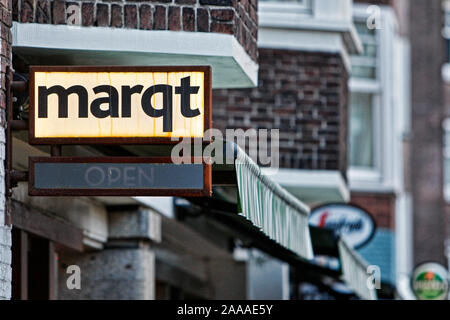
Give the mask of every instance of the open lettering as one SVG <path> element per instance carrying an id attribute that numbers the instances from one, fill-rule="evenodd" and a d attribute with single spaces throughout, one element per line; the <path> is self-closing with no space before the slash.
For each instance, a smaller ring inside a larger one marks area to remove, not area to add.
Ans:
<path id="1" fill-rule="evenodd" d="M 173 132 L 173 94 L 180 95 L 181 105 L 181 113 L 184 117 L 189 118 L 197 117 L 201 114 L 197 106 L 191 106 L 190 99 L 191 95 L 199 93 L 199 86 L 190 86 L 190 77 L 181 78 L 181 86 L 176 86 L 174 91 L 173 86 L 165 84 L 158 84 L 151 86 L 146 89 L 141 85 L 128 86 L 126 85 L 121 86 L 120 94 L 115 87 L 108 85 L 100 85 L 93 88 L 94 94 L 106 94 L 106 96 L 99 97 L 92 101 L 88 109 L 88 91 L 83 85 L 75 85 L 65 88 L 59 85 L 55 85 L 50 87 L 44 86 L 38 86 L 38 118 L 48 118 L 48 96 L 53 95 L 58 95 L 58 118 L 68 118 L 68 96 L 75 93 L 78 97 L 78 118 L 88 118 L 89 112 L 95 117 L 100 119 L 108 117 L 115 118 L 129 118 L 132 116 L 131 111 L 131 97 L 135 94 L 141 94 L 141 106 L 144 113 L 150 117 L 157 118 L 163 117 L 163 132 Z M 163 100 L 162 106 L 154 106 L 152 103 L 152 97 L 156 94 L 162 94 Z M 119 100 L 121 108 L 119 111 Z"/>
<path id="2" fill-rule="evenodd" d="M 127 166 L 123 167 L 113 166 L 106 168 L 99 166 L 92 166 L 87 169 L 84 174 L 84 182 L 88 185 L 94 187 L 106 186 L 111 187 L 118 185 L 126 187 L 135 187 L 153 185 L 154 183 L 154 168 L 149 168 L 146 170 L 137 166 Z"/>

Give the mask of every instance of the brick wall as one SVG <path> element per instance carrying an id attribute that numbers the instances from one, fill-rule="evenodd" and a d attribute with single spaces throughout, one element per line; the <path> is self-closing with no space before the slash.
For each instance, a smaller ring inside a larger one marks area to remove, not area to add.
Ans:
<path id="1" fill-rule="evenodd" d="M 69 24 L 80 24 L 87 27 L 93 26 L 150 30 L 163 30 L 197 32 L 210 32 L 232 34 L 244 48 L 253 60 L 257 61 L 257 0 L 157 0 L 143 1 L 105 0 L 83 1 L 21 0 L 12 0 L 13 6 L 13 20 L 24 23 Z M 76 19 L 77 14 L 80 19 Z"/>
<path id="2" fill-rule="evenodd" d="M 347 165 L 347 108 L 348 90 L 347 85 L 348 75 L 339 54 L 268 49 L 259 49 L 259 81 L 258 88 L 238 90 L 216 90 L 213 96 L 214 108 L 214 127 L 222 130 L 228 128 L 264 128 L 280 130 L 280 166 L 286 168 L 340 170 L 345 177 Z"/>
<path id="3" fill-rule="evenodd" d="M 11 299 L 11 279 L 12 275 L 11 266 L 11 229 L 5 226 L 0 226 L 0 300 L 7 299 Z"/>
<path id="4" fill-rule="evenodd" d="M 376 223 L 377 227 L 382 228 L 390 229 L 394 232 L 395 224 L 395 194 L 373 194 L 355 193 L 351 193 L 351 202 L 361 207 L 367 211 L 373 216 Z"/>
<path id="5" fill-rule="evenodd" d="M 5 141 L 5 107 L 6 103 L 5 94 L 5 76 L 6 68 L 9 64 L 11 60 L 11 34 L 10 30 L 11 22 L 11 0 L 0 0 L 0 25 L 1 31 L 0 35 L 1 39 L 0 60 L 1 69 L 0 74 L 1 81 L 0 84 L 0 299 L 10 299 L 11 295 L 11 230 L 9 226 L 5 225 L 5 181 L 4 177 Z"/>

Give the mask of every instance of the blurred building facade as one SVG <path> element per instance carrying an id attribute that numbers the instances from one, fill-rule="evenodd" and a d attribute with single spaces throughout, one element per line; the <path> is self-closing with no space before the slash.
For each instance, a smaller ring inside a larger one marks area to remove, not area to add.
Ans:
<path id="1" fill-rule="evenodd" d="M 245 90 L 221 90 L 215 94 L 216 122 L 221 120 L 225 127 L 259 127 L 280 128 L 280 170 L 273 178 L 295 195 L 313 207 L 328 202 L 351 202 L 360 206 L 372 214 L 378 227 L 375 237 L 360 253 L 369 263 L 380 267 L 382 280 L 394 290 L 399 275 L 407 276 L 412 266 L 412 216 L 411 196 L 405 181 L 408 159 L 404 153 L 405 138 L 410 131 L 410 114 L 409 81 L 410 67 L 408 34 L 404 31 L 409 15 L 407 1 L 373 1 L 337 2 L 315 1 L 330 11 L 313 19 L 293 13 L 305 8 L 306 2 L 280 2 L 276 10 L 274 2 L 259 2 L 259 37 L 258 41 L 260 70 L 258 88 Z M 362 50 L 360 54 L 357 49 L 359 45 Z"/>
<path id="2" fill-rule="evenodd" d="M 175 219 L 174 198 L 137 199 L 133 198 L 48 198 L 28 197 L 26 184 L 19 183 L 10 198 L 8 193 L 8 211 L 1 214 L 0 297 L 8 299 L 158 299 L 182 298 L 223 299 L 229 298 L 242 299 L 247 297 L 246 272 L 245 264 L 235 259 L 230 248 L 230 235 L 210 225 L 209 230 L 217 230 L 215 242 Z M 26 80 L 29 65 L 176 65 L 209 64 L 214 70 L 214 87 L 251 87 L 256 84 L 258 66 L 256 45 L 257 29 L 257 1 L 200 0 L 151 2 L 95 1 L 19 1 L 2 1 L 2 87 L 5 91 L 7 66 L 15 70 L 14 80 Z M 48 156 L 51 149 L 28 146 L 26 132 L 16 132 L 13 138 L 14 170 L 27 170 L 27 156 L 34 155 Z M 63 147 L 63 155 L 93 156 L 116 155 L 131 156 L 137 153 L 119 148 Z M 67 284 L 69 266 L 79 268 L 82 277 L 81 290 L 70 290 Z M 15 110 L 26 103 L 26 97 L 16 93 Z M 6 91 L 2 93 L 2 113 L 6 103 Z M 4 188 L 1 202 L 5 202 Z"/>
<path id="3" fill-rule="evenodd" d="M 11 296 L 11 282 L 12 278 L 11 265 L 11 245 L 12 243 L 11 230 L 6 220 L 6 210 L 5 212 L 6 194 L 5 185 L 2 181 L 1 185 L 2 187 L 0 194 L 1 209 L 0 210 L 0 268 L 1 272 L 0 281 L 0 299 L 9 299 Z M 3 80 L 4 79 L 7 67 L 11 62 L 11 35 L 10 28 L 12 23 L 11 14 L 11 9 L 9 1 L 3 1 L 0 6 L 1 16 L 2 14 L 1 27 L 4 32 L 3 36 L 1 37 L 2 41 L 1 57 L 2 71 L 1 75 Z M 1 161 L 5 160 L 5 126 L 6 86 L 6 81 L 1 86 L 1 105 L 2 107 L 0 111 L 2 121 L 0 131 L 2 138 L 2 143 L 0 147 L 2 155 Z M 1 179 L 4 180 L 4 165 L 2 163 L 1 170 L 2 174 Z"/>
<path id="4" fill-rule="evenodd" d="M 414 264 L 430 260 L 445 264 L 445 253 L 446 223 L 444 198 L 443 143 L 444 98 L 444 89 L 441 71 L 445 61 L 445 44 L 443 35 L 444 19 L 444 1 L 430 1 L 428 2 L 421 2 L 411 7 L 409 29 L 411 44 L 412 71 L 411 75 L 412 107 L 412 133 L 410 143 L 410 166 L 411 190 L 413 199 L 414 223 Z"/>
<path id="5" fill-rule="evenodd" d="M 380 64 L 380 68 L 389 70 L 381 82 L 382 88 L 391 87 L 384 95 L 390 100 L 383 100 L 391 113 L 389 117 L 385 119 L 379 139 L 385 133 L 388 138 L 383 143 L 379 156 L 386 157 L 381 163 L 383 167 L 387 167 L 385 189 L 382 184 L 377 189 L 380 198 L 373 202 L 372 212 L 376 215 L 392 212 L 378 221 L 383 228 L 393 222 L 395 227 L 395 254 L 397 291 L 402 298 L 413 299 L 410 290 L 410 277 L 415 265 L 429 260 L 448 265 L 448 198 L 447 194 L 448 168 L 447 139 L 448 125 L 447 116 L 448 94 L 446 57 L 448 57 L 448 46 L 445 41 L 448 37 L 445 15 L 449 8 L 447 1 L 393 1 L 370 1 L 370 4 L 382 5 L 382 9 L 391 7 L 396 19 L 390 19 L 391 28 L 381 28 L 380 33 L 382 38 L 387 29 L 395 30 L 388 60 Z M 364 206 L 357 198 L 361 193 L 359 182 L 355 182 L 353 189 L 357 192 L 354 201 Z M 385 123 L 391 123 L 391 129 L 385 127 Z M 389 202 L 389 192 L 393 197 Z M 389 151 L 389 146 L 394 147 Z"/>
<path id="6" fill-rule="evenodd" d="M 279 129 L 279 150 L 280 168 L 274 173 L 269 169 L 264 170 L 268 175 L 292 194 L 312 207 L 327 202 L 347 202 L 350 198 L 349 186 L 347 177 L 348 159 L 348 115 L 349 89 L 348 85 L 351 69 L 350 55 L 358 53 L 361 49 L 361 44 L 352 20 L 353 1 L 326 1 L 260 1 L 258 5 L 259 26 L 258 31 L 259 67 L 258 87 L 249 89 L 216 90 L 213 97 L 214 105 L 214 126 L 223 130 L 236 128 Z M 291 298 L 302 298 L 299 285 L 305 269 L 291 267 Z"/>
<path id="7" fill-rule="evenodd" d="M 352 1 L 302 1 L 291 3 L 266 2 L 258 8 L 257 1 L 175 1 L 157 3 L 110 1 L 106 2 L 24 1 L 8 1 L 4 2 L 3 50 L 3 80 L 7 66 L 14 68 L 16 80 L 25 80 L 29 64 L 95 65 L 210 64 L 213 68 L 213 87 L 218 88 L 246 88 L 258 84 L 258 55 L 263 55 L 259 82 L 267 88 L 267 94 L 260 98 L 257 90 L 247 97 L 248 89 L 237 91 L 226 100 L 223 91 L 216 91 L 214 97 L 214 128 L 281 128 L 281 162 L 284 172 L 279 181 L 295 194 L 309 193 L 308 203 L 327 201 L 347 201 L 349 197 L 347 178 L 348 83 L 350 68 L 349 54 L 358 52 L 360 45 L 352 20 Z M 26 184 L 20 183 L 8 201 L 2 244 L 4 297 L 18 299 L 93 299 L 116 298 L 140 299 L 197 298 L 290 298 L 289 269 L 286 264 L 255 249 L 236 249 L 236 233 L 204 215 L 194 218 L 183 210 L 183 200 L 164 199 L 104 198 L 41 198 L 28 196 Z M 49 155 L 49 149 L 28 146 L 25 132 L 18 132 L 13 137 L 14 169 L 26 171 L 28 155 Z M 63 147 L 63 155 L 143 155 L 144 150 L 117 148 Z M 69 290 L 67 284 L 69 266 L 78 266 L 82 272 L 82 290 Z M 18 109 L 26 103 L 19 94 L 15 105 Z M 271 287 L 271 296 L 261 296 L 268 291 L 260 289 Z M 258 32 L 262 32 L 261 42 L 257 45 Z M 274 279 L 274 283 L 264 283 L 267 278 Z M 258 29 L 258 10 L 262 28 Z M 320 24 L 331 22 L 324 30 Z M 278 70 L 270 69 L 276 63 Z"/>
<path id="8" fill-rule="evenodd" d="M 350 108 L 350 153 L 349 176 L 352 202 L 364 208 L 374 216 L 377 226 L 376 235 L 366 248 L 361 249 L 363 256 L 369 263 L 380 267 L 382 279 L 397 289 L 402 279 L 409 279 L 408 275 L 412 266 L 412 247 L 411 242 L 412 212 L 411 197 L 405 178 L 408 159 L 404 151 L 405 139 L 410 131 L 410 45 L 408 36 L 404 31 L 408 15 L 408 1 L 356 1 L 354 13 L 355 22 L 359 28 L 366 52 L 362 56 L 352 57 L 353 73 L 350 82 L 351 97 Z"/>
<path id="9" fill-rule="evenodd" d="M 450 79 L 449 75 L 450 47 L 450 41 L 449 26 L 450 22 L 449 18 L 450 8 L 450 3 L 447 1 L 443 1 L 444 21 L 443 37 L 445 42 L 445 57 L 444 55 L 445 62 L 442 69 L 443 89 L 443 103 L 444 107 L 442 112 L 443 116 L 442 124 L 443 132 L 443 174 L 441 171 L 443 178 L 443 198 L 445 209 L 444 213 L 446 222 L 444 231 L 446 240 L 445 245 L 447 264 L 450 265 L 450 252 L 449 247 L 450 229 L 449 225 L 450 209 L 449 202 L 450 204 L 450 171 L 449 136 L 450 138 L 449 123 L 448 119 L 450 114 L 449 112 L 450 100 L 450 85 L 449 87 Z"/>
<path id="10" fill-rule="evenodd" d="M 155 65 L 210 64 L 213 68 L 213 127 L 220 129 L 279 129 L 280 169 L 274 174 L 270 169 L 262 170 L 293 195 L 311 207 L 330 202 L 352 202 L 362 207 L 374 216 L 378 228 L 374 239 L 358 252 L 366 261 L 381 268 L 381 280 L 400 298 L 410 298 L 409 275 L 415 263 L 427 260 L 444 261 L 449 224 L 446 218 L 450 214 L 446 193 L 448 148 L 442 141 L 450 127 L 444 120 L 450 115 L 444 107 L 444 89 L 450 101 L 447 68 L 441 73 L 445 51 L 442 30 L 443 7 L 440 0 L 415 1 L 413 6 L 409 0 L 294 0 L 290 1 L 252 0 L 95 1 L 1 0 L 1 127 L 5 129 L 6 79 L 7 66 L 15 69 L 17 81 L 26 76 L 29 65 Z M 210 218 L 206 209 L 194 213 L 185 199 L 161 198 L 48 198 L 28 197 L 26 184 L 19 184 L 10 198 L 3 187 L 0 206 L 0 298 L 29 299 L 230 299 L 276 299 L 305 298 L 299 292 L 302 270 L 252 245 L 251 237 L 243 237 L 233 228 Z M 122 155 L 149 155 L 153 150 L 132 148 L 98 147 L 63 147 L 64 155 L 85 156 Z M 29 155 L 49 156 L 50 149 L 28 146 L 26 133 L 18 132 L 13 137 L 15 170 L 26 170 Z M 82 290 L 67 289 L 67 267 L 77 265 L 82 271 Z M 2 129 L 0 150 L 4 150 L 5 137 Z M 337 298 L 322 292 L 316 298 Z M 18 95 L 16 105 L 26 104 Z M 3 202 L 8 202 L 7 211 L 3 211 Z"/>

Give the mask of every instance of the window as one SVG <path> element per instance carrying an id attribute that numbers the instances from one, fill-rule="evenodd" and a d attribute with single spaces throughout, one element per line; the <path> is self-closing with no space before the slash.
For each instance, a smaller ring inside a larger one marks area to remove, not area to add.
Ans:
<path id="1" fill-rule="evenodd" d="M 284 13 L 297 14 L 305 14 L 310 15 L 312 12 L 312 5 L 311 0 L 262 0 L 258 2 L 258 7 L 259 12 L 270 14 Z"/>
<path id="2" fill-rule="evenodd" d="M 368 29 L 365 21 L 355 21 L 355 26 L 362 43 L 364 52 L 358 56 L 352 56 L 351 60 L 352 66 L 352 77 L 375 80 L 378 78 L 377 72 L 378 62 L 378 44 L 379 38 L 375 29 Z"/>
<path id="3" fill-rule="evenodd" d="M 443 2 L 444 16 L 445 16 L 443 32 L 442 32 L 447 44 L 447 62 L 450 62 L 450 1 L 447 0 Z"/>
<path id="4" fill-rule="evenodd" d="M 258 3 L 258 26 L 260 31 L 269 28 L 271 32 L 275 32 L 272 28 L 288 29 L 282 38 L 291 38 L 291 42 L 288 47 L 298 49 L 297 41 L 306 43 L 302 43 L 303 47 L 311 49 L 317 46 L 321 52 L 326 48 L 341 46 L 343 51 L 346 55 L 348 49 L 352 51 L 359 46 L 351 19 L 352 10 L 353 4 L 351 0 L 340 1 L 332 0 L 260 0 Z M 342 34 L 343 38 L 335 40 L 331 40 L 332 36 Z M 315 31 L 326 32 L 327 34 L 307 34 L 311 31 Z M 334 49 L 333 52 L 342 52 Z M 301 34 L 296 34 L 299 30 Z M 305 39 L 308 35 L 310 39 Z M 279 37 L 281 32 L 278 30 Z"/>
<path id="5" fill-rule="evenodd" d="M 259 4 L 260 3 L 265 3 L 263 4 L 269 3 L 273 3 L 279 7 L 283 7 L 285 5 L 295 5 L 298 9 L 301 8 L 305 9 L 306 10 L 310 10 L 311 8 L 311 0 L 260 0 Z"/>
<path id="6" fill-rule="evenodd" d="M 442 30 L 442 34 L 445 40 L 446 46 L 446 62 L 443 67 L 442 70 L 442 76 L 444 81 L 448 84 L 450 83 L 450 0 L 446 0 L 443 2 L 444 18 L 444 26 Z"/>
<path id="7" fill-rule="evenodd" d="M 286 3 L 295 4 L 299 6 L 303 6 L 307 8 L 310 6 L 311 2 L 311 0 L 262 0 L 259 2 L 275 2 L 283 4 Z"/>
<path id="8" fill-rule="evenodd" d="M 444 188 L 444 198 L 446 202 L 450 202 L 450 117 L 443 121 L 443 129 L 444 135 L 443 139 L 444 143 L 443 156 L 443 171 L 444 176 L 443 180 Z M 448 83 L 450 80 L 450 1 L 444 1 L 443 5 L 445 17 L 445 22 L 443 30 L 443 35 L 446 40 L 447 46 L 447 64 L 443 68 L 443 74 L 444 80 Z"/>
<path id="9" fill-rule="evenodd" d="M 351 94 L 350 106 L 351 104 L 350 117 L 350 155 L 349 160 L 352 166 L 356 167 L 371 168 L 375 167 L 374 158 L 374 137 L 373 94 L 369 93 L 355 92 Z"/>
<path id="10" fill-rule="evenodd" d="M 449 118 L 444 121 L 443 125 L 444 131 L 444 145 L 443 156 L 444 162 L 443 166 L 444 172 L 444 197 L 447 202 L 450 202 L 450 118 Z"/>
<path id="11" fill-rule="evenodd" d="M 370 4 L 355 4 L 353 12 L 354 24 L 363 46 L 363 52 L 359 55 L 354 55 L 350 57 L 351 66 L 349 108 L 348 158 L 349 162 L 348 175 L 351 189 L 355 191 L 392 192 L 401 181 L 400 175 L 402 164 L 402 146 L 401 138 L 406 129 L 407 110 L 409 106 L 407 102 L 407 80 L 409 56 L 407 46 L 395 32 L 396 24 L 395 14 L 392 8 L 388 6 L 381 6 L 379 28 L 369 28 L 366 23 L 370 14 L 367 9 Z"/>
<path id="12" fill-rule="evenodd" d="M 380 93 L 379 50 L 379 35 L 376 29 L 371 30 L 367 28 L 365 20 L 356 18 L 355 25 L 359 36 L 363 45 L 363 54 L 351 57 L 351 62 L 352 66 L 351 77 L 350 109 L 349 113 L 350 117 L 349 124 L 350 129 L 349 140 L 349 161 L 351 169 L 370 174 L 376 175 L 379 168 L 379 162 L 377 158 L 378 153 L 377 146 L 379 142 L 378 119 L 378 114 L 381 108 L 378 104 Z"/>

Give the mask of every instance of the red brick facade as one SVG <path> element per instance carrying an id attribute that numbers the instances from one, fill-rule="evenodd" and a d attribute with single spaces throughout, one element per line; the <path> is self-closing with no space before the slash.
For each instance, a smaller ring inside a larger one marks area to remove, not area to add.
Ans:
<path id="1" fill-rule="evenodd" d="M 389 229 L 394 230 L 395 226 L 394 224 L 395 210 L 395 195 L 391 194 L 374 194 L 352 193 L 351 198 L 351 202 L 361 207 L 370 213 L 374 218 L 378 228 L 385 228 Z"/>
<path id="2" fill-rule="evenodd" d="M 347 166 L 347 108 L 348 90 L 347 85 L 348 75 L 341 58 L 338 54 L 269 49 L 259 49 L 259 88 L 237 90 L 216 90 L 213 97 L 214 105 L 214 127 L 222 130 L 228 128 L 280 129 L 280 166 L 286 168 L 340 170 L 345 177 Z"/>
<path id="3" fill-rule="evenodd" d="M 71 6 L 77 6 L 81 16 L 80 24 L 87 27 L 91 26 L 153 30 L 163 30 L 197 32 L 208 32 L 232 34 L 244 48 L 254 61 L 257 61 L 257 0 L 191 0 L 125 1 L 117 0 L 87 1 L 33 0 L 12 0 L 13 20 L 24 23 L 66 24 L 74 13 L 67 10 Z"/>
<path id="4" fill-rule="evenodd" d="M 10 28 L 12 24 L 11 9 L 11 1 L 7 0 L 1 0 L 0 3 L 1 4 L 0 11 L 0 25 L 1 31 L 0 35 L 1 39 L 1 71 L 0 69 L 1 75 L 0 100 L 0 105 L 1 109 L 5 109 L 6 105 L 5 82 L 6 67 L 10 64 L 11 54 L 11 50 L 12 36 Z M 4 127 L 4 115 L 2 111 L 1 118 L 1 126 Z"/>

